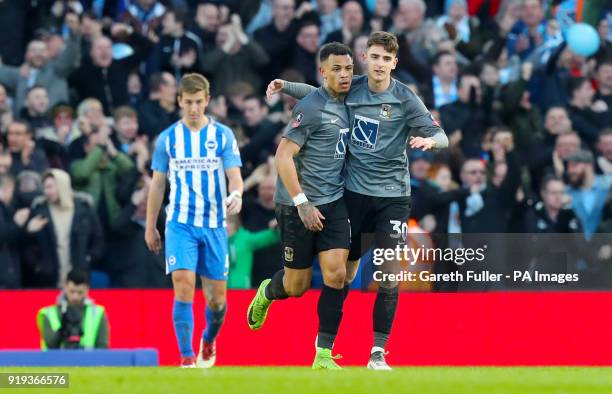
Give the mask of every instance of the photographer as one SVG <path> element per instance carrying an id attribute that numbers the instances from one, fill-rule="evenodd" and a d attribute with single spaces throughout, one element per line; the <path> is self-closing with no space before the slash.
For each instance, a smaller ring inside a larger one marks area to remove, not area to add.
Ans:
<path id="1" fill-rule="evenodd" d="M 40 309 L 37 316 L 37 321 L 41 337 L 41 350 L 52 349 L 78 349 L 109 348 L 109 326 L 104 306 L 96 305 L 92 299 L 88 298 L 89 283 L 87 273 L 79 269 L 73 269 L 68 275 L 64 289 L 57 299 L 57 303 Z"/>

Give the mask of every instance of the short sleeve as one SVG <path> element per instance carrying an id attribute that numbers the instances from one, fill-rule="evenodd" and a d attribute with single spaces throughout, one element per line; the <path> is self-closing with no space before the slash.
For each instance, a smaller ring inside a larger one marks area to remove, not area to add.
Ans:
<path id="1" fill-rule="evenodd" d="M 293 110 L 291 122 L 286 127 L 282 136 L 296 143 L 298 146 L 302 147 L 308 138 L 311 131 L 314 117 L 318 116 L 317 111 L 305 111 L 304 101 L 300 101 Z"/>
<path id="2" fill-rule="evenodd" d="M 166 132 L 160 135 L 157 140 L 154 149 L 151 167 L 153 171 L 161 172 L 165 173 L 168 172 L 169 166 L 169 159 L 167 147 L 168 145 L 168 133 Z"/>
<path id="3" fill-rule="evenodd" d="M 234 167 L 241 167 L 242 165 L 240 154 L 237 142 L 235 138 L 234 134 L 230 128 L 224 128 L 225 140 L 225 144 L 223 148 L 222 158 L 223 162 L 223 167 L 226 169 Z"/>

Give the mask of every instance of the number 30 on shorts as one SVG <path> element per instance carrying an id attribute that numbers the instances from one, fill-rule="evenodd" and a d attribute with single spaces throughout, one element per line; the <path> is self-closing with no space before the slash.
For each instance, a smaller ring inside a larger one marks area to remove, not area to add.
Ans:
<path id="1" fill-rule="evenodd" d="M 407 237 L 408 233 L 408 224 L 405 222 L 397 220 L 390 220 L 390 224 L 392 225 L 392 231 L 393 231 L 390 235 L 391 238 L 400 238 L 405 241 Z"/>

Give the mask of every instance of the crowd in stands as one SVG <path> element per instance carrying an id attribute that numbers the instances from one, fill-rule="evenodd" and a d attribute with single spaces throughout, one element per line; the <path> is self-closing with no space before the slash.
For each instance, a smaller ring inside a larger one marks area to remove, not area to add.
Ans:
<path id="1" fill-rule="evenodd" d="M 273 155 L 296 100 L 286 95 L 265 99 L 265 87 L 274 77 L 320 86 L 316 52 L 324 42 L 339 41 L 353 48 L 356 74 L 367 72 L 362 58 L 370 31 L 392 31 L 400 42 L 399 61 L 393 77 L 410 86 L 422 99 L 449 136 L 450 148 L 441 152 L 408 152 L 411 177 L 413 227 L 431 234 L 464 233 L 577 233 L 588 243 L 599 233 L 612 233 L 612 6 L 607 1 L 531 0 L 71 0 L 0 0 L 0 288 L 61 288 L 71 267 L 89 270 L 93 287 L 169 287 L 164 258 L 148 251 L 143 240 L 152 147 L 159 133 L 181 117 L 177 102 L 177 81 L 187 72 L 202 72 L 212 83 L 208 116 L 232 128 L 240 145 L 245 183 L 244 205 L 240 217 L 228 218 L 230 249 L 230 288 L 252 288 L 283 266 L 274 219 L 274 195 L 276 179 Z M 563 33 L 573 21 L 592 24 L 600 36 L 600 49 L 587 59 L 574 54 L 565 42 Z M 595 252 L 580 268 L 594 277 L 611 277 L 612 247 L 600 242 L 590 246 Z M 163 235 L 163 216 L 158 226 Z"/>

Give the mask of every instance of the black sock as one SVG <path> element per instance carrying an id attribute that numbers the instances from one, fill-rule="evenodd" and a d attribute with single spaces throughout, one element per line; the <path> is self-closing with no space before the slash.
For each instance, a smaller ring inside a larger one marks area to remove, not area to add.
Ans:
<path id="1" fill-rule="evenodd" d="M 349 293 L 350 289 L 350 284 L 346 284 L 342 290 L 343 292 L 343 298 L 345 301 Z"/>
<path id="2" fill-rule="evenodd" d="M 390 288 L 379 287 L 373 311 L 373 324 L 374 332 L 388 335 L 390 334 L 393 323 L 398 302 L 398 287 Z M 374 345 L 383 348 L 386 343 L 386 337 L 382 338 L 379 334 L 378 342 L 381 343 Z"/>
<path id="3" fill-rule="evenodd" d="M 283 279 L 284 275 L 284 271 L 285 270 L 281 269 L 274 274 L 271 280 L 265 289 L 265 297 L 269 300 L 279 300 L 288 298 L 288 295 L 284 288 Z"/>
<path id="4" fill-rule="evenodd" d="M 343 314 L 343 289 L 335 289 L 325 285 L 324 284 L 320 295 L 318 303 L 319 331 L 317 343 L 317 347 L 332 349 L 333 345 Z"/>
<path id="5" fill-rule="evenodd" d="M 389 336 L 389 334 L 378 332 L 374 332 L 374 347 L 378 347 L 384 349 L 386 346 L 387 341 Z"/>

